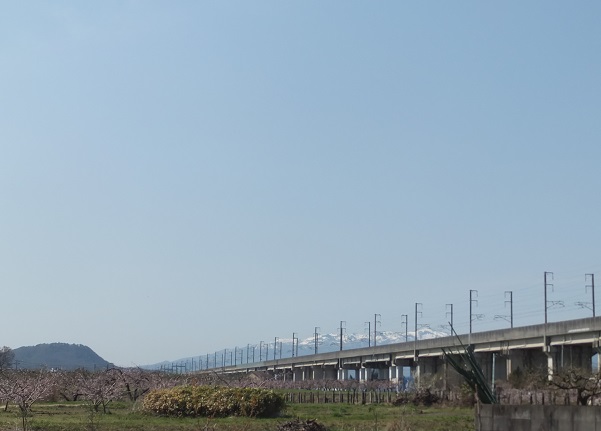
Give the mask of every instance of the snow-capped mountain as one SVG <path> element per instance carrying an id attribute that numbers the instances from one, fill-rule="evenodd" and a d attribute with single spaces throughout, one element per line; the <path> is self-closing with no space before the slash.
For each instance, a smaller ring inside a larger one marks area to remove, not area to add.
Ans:
<path id="1" fill-rule="evenodd" d="M 406 338 L 404 333 L 384 331 L 378 332 L 375 345 L 384 345 L 407 342 L 411 342 L 415 340 L 415 331 L 408 332 Z M 367 334 L 343 334 L 343 350 L 347 350 L 359 348 L 364 348 L 370 346 L 374 346 L 373 334 L 369 338 Z M 320 334 L 318 338 L 317 352 L 322 353 L 336 351 L 340 349 L 340 334 L 335 334 Z M 298 341 L 298 352 L 299 356 L 315 353 L 315 337 L 309 337 Z M 418 339 L 429 339 L 443 337 L 449 335 L 447 333 L 433 330 L 429 328 L 418 329 Z M 283 340 L 282 348 L 284 357 L 286 350 L 291 351 L 291 339 Z"/>
<path id="2" fill-rule="evenodd" d="M 142 368 L 155 369 L 163 368 L 167 369 L 174 364 L 187 370 L 192 370 L 244 363 L 258 362 L 274 359 L 274 347 L 274 343 L 262 343 L 258 345 L 249 345 L 242 347 L 231 347 L 220 351 L 193 357 L 184 358 L 169 362 L 145 366 Z M 407 332 L 407 339 L 405 339 L 405 333 L 383 331 L 377 333 L 376 346 L 415 341 L 415 331 Z M 343 334 L 343 350 L 348 350 L 367 347 L 370 345 L 374 347 L 373 332 L 370 339 L 367 334 Z M 333 333 L 329 334 L 319 334 L 318 338 L 317 353 L 325 353 L 340 350 L 340 335 Z M 303 356 L 315 354 L 315 336 L 295 341 L 298 345 L 293 356 Z M 275 358 L 288 358 L 292 356 L 292 339 L 281 338 L 277 344 L 275 354 Z M 417 330 L 419 340 L 436 338 L 448 336 L 448 333 L 425 327 Z"/>

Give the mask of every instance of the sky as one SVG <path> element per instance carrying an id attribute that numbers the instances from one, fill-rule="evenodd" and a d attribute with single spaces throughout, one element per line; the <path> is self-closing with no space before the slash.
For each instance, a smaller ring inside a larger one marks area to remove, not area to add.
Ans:
<path id="1" fill-rule="evenodd" d="M 401 331 L 404 314 L 412 331 L 418 302 L 418 324 L 437 329 L 448 323 L 451 303 L 457 332 L 507 328 L 510 311 L 507 292 L 512 292 L 515 326 L 544 323 L 544 273 L 549 270 L 548 321 L 592 317 L 592 291 L 584 274 L 596 274 L 601 286 L 601 172 L 601 3 L 597 1 L 415 2 L 393 1 L 106 1 L 98 2 L 52 1 L 2 2 L 0 6 L 0 225 L 1 345 L 16 347 L 55 342 L 86 344 L 106 360 L 122 366 L 144 365 L 290 337 L 336 332 L 342 320 L 348 333 L 362 333 L 375 318 L 380 331 Z"/>

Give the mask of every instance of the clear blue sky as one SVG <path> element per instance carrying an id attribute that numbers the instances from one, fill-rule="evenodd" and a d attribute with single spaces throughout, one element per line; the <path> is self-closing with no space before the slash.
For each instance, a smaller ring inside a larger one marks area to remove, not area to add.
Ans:
<path id="1" fill-rule="evenodd" d="M 309 337 L 316 326 L 333 333 L 343 319 L 349 332 L 364 332 L 364 323 L 379 313 L 382 331 L 401 331 L 401 313 L 413 323 L 415 302 L 423 303 L 421 321 L 435 329 L 446 322 L 445 304 L 453 302 L 458 331 L 469 330 L 469 289 L 478 290 L 476 330 L 506 327 L 503 292 L 513 290 L 515 326 L 543 322 L 543 271 L 555 273 L 549 301 L 562 301 L 565 307 L 549 309 L 549 321 L 589 316 L 591 311 L 574 304 L 589 301 L 583 274 L 596 273 L 601 287 L 601 24 L 601 2 L 517 1 L 500 2 L 212 1 L 3 2 L 0 14 L 0 280 L 2 292 L 2 345 L 16 347 L 56 341 L 88 345 L 106 359 L 121 365 L 146 364 L 292 336 Z"/>

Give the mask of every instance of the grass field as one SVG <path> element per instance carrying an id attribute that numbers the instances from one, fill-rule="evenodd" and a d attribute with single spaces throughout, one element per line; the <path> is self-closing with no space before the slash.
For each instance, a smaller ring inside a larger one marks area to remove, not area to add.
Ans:
<path id="1" fill-rule="evenodd" d="M 85 403 L 49 403 L 34 405 L 32 416 L 27 418 L 27 426 L 29 430 L 67 431 L 75 430 L 100 431 L 135 430 L 166 431 L 178 430 L 185 431 L 199 430 L 206 431 L 274 431 L 283 423 L 297 418 L 301 420 L 314 419 L 326 426 L 328 431 L 465 431 L 473 429 L 473 409 L 433 407 L 428 408 L 408 406 L 402 407 L 395 407 L 387 405 L 311 404 L 290 404 L 279 418 L 253 419 L 235 417 L 218 419 L 196 418 L 174 418 L 158 417 L 141 412 L 137 405 L 122 403 L 112 403 L 108 414 L 93 413 Z M 0 430 L 23 430 L 21 414 L 16 406 L 9 406 L 8 411 L 0 410 Z"/>

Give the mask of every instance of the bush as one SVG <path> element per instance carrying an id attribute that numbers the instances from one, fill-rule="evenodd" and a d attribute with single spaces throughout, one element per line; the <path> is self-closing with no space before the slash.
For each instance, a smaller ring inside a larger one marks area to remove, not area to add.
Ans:
<path id="1" fill-rule="evenodd" d="M 326 431 L 326 427 L 322 424 L 313 419 L 302 421 L 299 419 L 291 421 L 281 424 L 277 427 L 277 431 Z"/>
<path id="2" fill-rule="evenodd" d="M 194 417 L 198 416 L 215 417 L 240 416 L 251 417 L 267 417 L 276 415 L 285 407 L 284 399 L 272 391 L 254 388 L 231 388 L 200 386 L 181 386 L 168 389 L 155 390 L 148 393 L 143 402 L 143 409 L 161 415 L 183 417 Z"/>
<path id="3" fill-rule="evenodd" d="M 424 406 L 428 407 L 436 403 L 440 402 L 439 396 L 432 392 L 427 388 L 425 389 L 418 389 L 414 391 L 409 392 L 401 393 L 397 396 L 397 399 L 393 401 L 393 405 L 398 406 L 408 404 L 412 404 L 416 406 Z"/>

